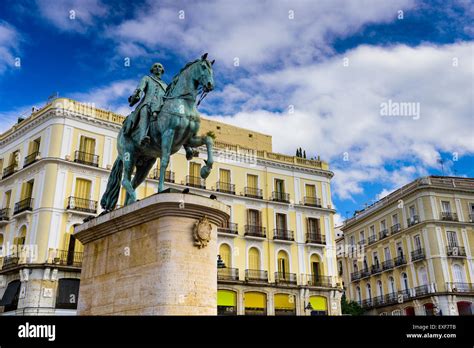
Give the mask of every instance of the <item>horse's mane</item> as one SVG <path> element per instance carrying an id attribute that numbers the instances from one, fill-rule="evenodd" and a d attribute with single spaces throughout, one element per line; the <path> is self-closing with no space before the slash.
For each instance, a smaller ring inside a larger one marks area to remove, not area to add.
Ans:
<path id="1" fill-rule="evenodd" d="M 178 81 L 181 74 L 189 67 L 193 64 L 200 60 L 201 59 L 196 59 L 195 61 L 189 62 L 173 77 L 172 82 L 168 85 L 166 90 L 165 93 L 165 97 L 169 97 L 173 91 Z"/>

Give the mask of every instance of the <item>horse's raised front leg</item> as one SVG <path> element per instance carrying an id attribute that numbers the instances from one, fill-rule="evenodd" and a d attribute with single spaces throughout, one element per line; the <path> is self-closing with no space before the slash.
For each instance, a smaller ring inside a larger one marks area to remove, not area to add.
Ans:
<path id="1" fill-rule="evenodd" d="M 158 192 L 162 192 L 164 189 L 164 180 L 166 171 L 170 158 L 171 152 L 171 148 L 173 143 L 174 137 L 174 133 L 175 133 L 174 129 L 168 129 L 162 134 L 161 145 L 161 151 L 162 155 L 160 161 L 160 175 L 159 179 Z"/>
<path id="2" fill-rule="evenodd" d="M 209 175 L 211 171 L 213 164 L 213 138 L 209 136 L 205 135 L 207 136 L 194 136 L 189 140 L 187 145 L 194 147 L 200 147 L 198 146 L 206 145 L 207 153 L 207 160 L 204 161 L 206 165 L 201 168 L 201 172 L 200 174 L 203 179 L 206 179 Z"/>
<path id="3" fill-rule="evenodd" d="M 122 186 L 125 188 L 126 192 L 126 197 L 124 205 L 128 205 L 136 201 L 136 194 L 131 182 L 131 178 L 134 166 L 134 162 L 129 159 L 125 159 L 124 162 L 124 176 L 122 182 Z"/>

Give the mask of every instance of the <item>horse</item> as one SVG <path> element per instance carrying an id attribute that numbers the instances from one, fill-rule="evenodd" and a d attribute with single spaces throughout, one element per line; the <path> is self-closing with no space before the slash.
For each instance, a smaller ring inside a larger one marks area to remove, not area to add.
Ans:
<path id="1" fill-rule="evenodd" d="M 200 127 L 200 116 L 196 106 L 196 97 L 201 94 L 200 102 L 206 94 L 214 89 L 213 71 L 212 66 L 215 62 L 207 60 L 207 52 L 199 58 L 186 64 L 173 79 L 166 89 L 162 106 L 158 114 L 154 113 L 151 117 L 149 125 L 150 144 L 139 144 L 139 134 L 134 130 L 130 136 L 124 136 L 124 125 L 120 130 L 117 139 L 117 145 L 118 155 L 111 170 L 106 189 L 101 200 L 101 205 L 105 212 L 113 210 L 116 206 L 122 184 L 126 191 L 125 206 L 136 201 L 135 189 L 144 181 L 157 159 L 160 158 L 160 172 L 158 188 L 158 192 L 163 192 L 165 174 L 171 155 L 177 152 L 184 146 L 187 160 L 191 160 L 196 152 L 193 148 L 205 145 L 207 150 L 207 157 L 199 175 L 204 179 L 208 177 L 213 165 L 213 134 L 209 133 L 202 136 L 197 135 Z M 136 172 L 132 180 L 132 173 L 136 167 Z"/>

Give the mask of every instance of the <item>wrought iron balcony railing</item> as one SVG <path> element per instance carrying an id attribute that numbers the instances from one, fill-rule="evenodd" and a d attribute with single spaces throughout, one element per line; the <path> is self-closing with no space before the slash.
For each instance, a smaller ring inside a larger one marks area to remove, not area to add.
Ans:
<path id="1" fill-rule="evenodd" d="M 309 206 L 317 207 L 321 208 L 322 207 L 321 203 L 321 199 L 316 197 L 306 196 L 304 198 L 304 205 Z"/>
<path id="2" fill-rule="evenodd" d="M 14 164 L 4 168 L 3 172 L 2 179 L 7 178 L 9 176 L 10 176 L 15 173 L 17 166 L 18 165 Z"/>
<path id="3" fill-rule="evenodd" d="M 392 227 L 391 225 L 391 233 L 393 234 L 398 232 L 401 231 L 401 226 L 398 222 L 396 225 L 395 223 Z"/>
<path id="4" fill-rule="evenodd" d="M 244 195 L 247 197 L 261 199 L 263 199 L 263 193 L 262 189 L 251 187 L 244 187 Z"/>
<path id="5" fill-rule="evenodd" d="M 290 230 L 284 229 L 280 229 L 278 228 L 273 230 L 273 239 L 276 240 L 281 240 L 294 241 L 294 232 Z"/>
<path id="6" fill-rule="evenodd" d="M 4 208 L 0 210 L 0 221 L 8 221 L 10 217 L 10 209 L 8 208 Z"/>
<path id="7" fill-rule="evenodd" d="M 275 272 L 275 281 L 276 283 L 291 284 L 296 284 L 297 282 L 297 278 L 295 273 L 279 272 Z"/>
<path id="8" fill-rule="evenodd" d="M 236 223 L 228 223 L 227 226 L 223 227 L 220 227 L 217 229 L 219 233 L 236 234 L 238 234 L 238 224 Z"/>
<path id="9" fill-rule="evenodd" d="M 376 242 L 377 241 L 377 237 L 374 233 L 374 235 L 369 236 L 368 240 L 368 244 L 370 245 Z"/>
<path id="10" fill-rule="evenodd" d="M 272 194 L 272 200 L 275 201 L 289 203 L 290 201 L 290 195 L 287 193 L 282 192 L 278 191 L 273 191 Z"/>
<path id="11" fill-rule="evenodd" d="M 413 250 L 411 253 L 411 258 L 412 262 L 413 262 L 425 259 L 425 252 L 424 248 L 418 248 L 420 249 Z"/>
<path id="12" fill-rule="evenodd" d="M 419 221 L 419 217 L 418 215 L 414 215 L 408 218 L 407 219 L 407 223 L 408 227 L 410 227 L 414 225 L 419 223 L 420 219 Z"/>
<path id="13" fill-rule="evenodd" d="M 14 253 L 9 255 L 8 255 L 3 258 L 3 263 L 2 270 L 3 270 L 17 266 L 20 260 L 19 253 Z"/>
<path id="14" fill-rule="evenodd" d="M 446 248 L 447 252 L 447 256 L 454 257 L 466 257 L 466 251 L 464 247 L 458 246 L 447 246 Z"/>
<path id="15" fill-rule="evenodd" d="M 366 240 L 364 239 L 361 240 L 357 243 L 361 246 L 364 246 L 366 244 Z"/>
<path id="16" fill-rule="evenodd" d="M 365 278 L 370 276 L 371 273 L 369 269 L 367 268 L 365 268 L 361 270 L 360 273 L 361 279 Z"/>
<path id="17" fill-rule="evenodd" d="M 205 189 L 206 187 L 205 179 L 200 178 L 202 177 L 191 176 L 187 175 L 189 176 L 186 176 L 186 186 L 188 186 L 198 188 Z"/>
<path id="18" fill-rule="evenodd" d="M 216 191 L 235 195 L 235 184 L 233 184 L 225 182 L 216 182 Z"/>
<path id="19" fill-rule="evenodd" d="M 430 293 L 430 289 L 429 285 L 421 285 L 421 286 L 414 287 L 412 292 L 414 296 L 423 296 L 429 293 Z"/>
<path id="20" fill-rule="evenodd" d="M 388 270 L 394 267 L 394 263 L 392 259 L 388 260 L 387 260 L 382 263 L 382 267 L 384 271 L 387 270 Z"/>
<path id="21" fill-rule="evenodd" d="M 376 264 L 371 266 L 371 274 L 376 274 L 382 272 L 382 270 L 383 270 L 381 265 L 380 264 Z"/>
<path id="22" fill-rule="evenodd" d="M 16 203 L 15 204 L 14 208 L 14 212 L 13 214 L 15 215 L 25 211 L 32 211 L 33 209 L 33 198 L 30 197 L 22 200 Z"/>
<path id="23" fill-rule="evenodd" d="M 164 180 L 165 182 L 174 183 L 175 183 L 175 173 L 171 171 L 165 171 L 165 175 Z M 160 172 L 159 168 L 155 168 L 152 173 L 151 172 L 150 178 L 155 180 L 159 180 Z"/>
<path id="24" fill-rule="evenodd" d="M 326 276 L 314 274 L 307 274 L 306 277 L 306 282 L 308 286 L 323 287 L 332 287 L 332 277 L 330 276 Z"/>
<path id="25" fill-rule="evenodd" d="M 474 283 L 453 282 L 452 282 L 450 283 L 446 283 L 446 288 L 448 292 L 470 293 L 474 293 Z"/>
<path id="26" fill-rule="evenodd" d="M 404 255 L 400 255 L 393 259 L 394 265 L 396 267 L 403 265 L 407 263 L 407 261 Z"/>
<path id="27" fill-rule="evenodd" d="M 441 215 L 441 220 L 446 221 L 458 221 L 458 218 L 457 213 L 451 212 L 442 212 Z"/>
<path id="28" fill-rule="evenodd" d="M 83 252 L 77 252 L 65 250 L 58 250 L 53 252 L 54 253 L 52 258 L 51 261 L 52 264 L 57 265 L 76 267 L 80 267 L 82 266 L 83 258 Z"/>
<path id="29" fill-rule="evenodd" d="M 361 273 L 359 271 L 355 271 L 351 273 L 351 281 L 356 281 L 360 279 L 361 277 Z"/>
<path id="30" fill-rule="evenodd" d="M 268 272 L 264 270 L 260 270 L 248 269 L 245 272 L 245 280 L 248 282 L 268 282 Z"/>
<path id="31" fill-rule="evenodd" d="M 24 168 L 30 165 L 35 162 L 40 155 L 40 152 L 38 151 L 36 151 L 25 157 L 24 162 L 23 168 Z"/>
<path id="32" fill-rule="evenodd" d="M 77 150 L 79 151 L 75 151 L 75 155 L 74 162 L 91 166 L 98 167 L 99 157 L 100 156 L 93 154 L 84 152 Z"/>
<path id="33" fill-rule="evenodd" d="M 218 268 L 218 280 L 237 281 L 239 280 L 239 269 L 237 268 Z"/>
<path id="34" fill-rule="evenodd" d="M 97 201 L 82 198 L 70 196 L 68 199 L 68 203 L 67 208 L 69 210 L 73 210 L 78 211 L 95 214 L 97 213 L 97 205 L 98 205 Z"/>
<path id="35" fill-rule="evenodd" d="M 380 231 L 379 234 L 379 238 L 380 240 L 387 237 L 389 234 L 389 233 L 388 229 L 384 229 Z"/>
<path id="36" fill-rule="evenodd" d="M 262 226 L 258 225 L 245 225 L 245 233 L 243 233 L 247 236 L 252 236 L 257 237 L 266 238 L 266 228 Z"/>
<path id="37" fill-rule="evenodd" d="M 321 244 L 326 244 L 326 238 L 324 234 L 312 232 L 307 232 L 306 235 L 306 243 Z"/>

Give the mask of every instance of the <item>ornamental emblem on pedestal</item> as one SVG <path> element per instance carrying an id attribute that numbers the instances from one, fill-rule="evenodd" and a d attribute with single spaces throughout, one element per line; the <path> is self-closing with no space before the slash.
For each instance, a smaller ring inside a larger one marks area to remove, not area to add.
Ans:
<path id="1" fill-rule="evenodd" d="M 205 216 L 195 223 L 193 231 L 194 243 L 194 245 L 198 247 L 200 249 L 206 247 L 210 240 L 211 236 L 212 227 L 211 224 L 208 219 L 207 216 Z"/>

